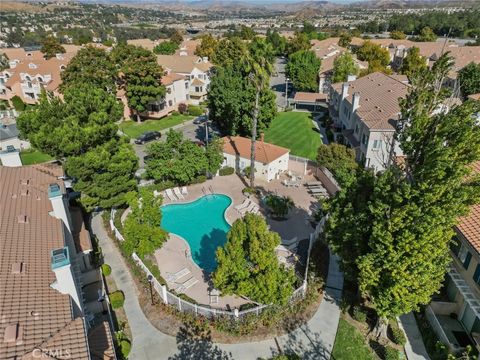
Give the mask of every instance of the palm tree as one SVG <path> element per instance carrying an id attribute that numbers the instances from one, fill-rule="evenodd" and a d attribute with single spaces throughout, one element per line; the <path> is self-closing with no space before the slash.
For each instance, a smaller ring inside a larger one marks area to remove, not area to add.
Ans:
<path id="1" fill-rule="evenodd" d="M 246 60 L 247 73 L 249 73 L 249 78 L 255 86 L 256 91 L 254 108 L 252 122 L 251 148 L 250 181 L 250 187 L 254 189 L 255 183 L 255 156 L 257 132 L 257 126 L 259 109 L 260 93 L 269 82 L 269 78 L 272 72 L 272 63 L 270 62 L 273 57 L 273 49 L 270 43 L 268 43 L 264 40 L 260 39 L 255 41 L 255 46 L 250 48 L 250 53 Z"/>

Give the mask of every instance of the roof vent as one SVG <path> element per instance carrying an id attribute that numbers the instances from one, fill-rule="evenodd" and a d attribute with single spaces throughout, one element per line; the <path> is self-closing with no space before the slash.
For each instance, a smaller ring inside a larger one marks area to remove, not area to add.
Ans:
<path id="1" fill-rule="evenodd" d="M 24 224 L 29 223 L 29 219 L 27 215 L 21 214 L 22 215 L 18 215 L 17 218 L 19 224 L 23 223 Z"/>
<path id="2" fill-rule="evenodd" d="M 37 311 L 31 311 L 30 314 L 33 318 L 34 317 L 35 320 L 39 320 L 40 316 L 40 313 Z"/>
<path id="3" fill-rule="evenodd" d="M 21 185 L 29 185 L 29 179 L 22 179 L 21 181 Z"/>
<path id="4" fill-rule="evenodd" d="M 25 264 L 22 262 L 12 263 L 12 274 L 23 274 L 25 271 Z"/>
<path id="5" fill-rule="evenodd" d="M 4 338 L 4 342 L 7 343 L 15 342 L 18 344 L 22 341 L 23 335 L 23 327 L 21 326 L 17 322 L 17 324 L 7 326 L 5 329 Z"/>
<path id="6" fill-rule="evenodd" d="M 27 189 L 22 189 L 21 191 L 21 195 L 24 196 L 28 196 L 29 194 L 29 190 Z"/>
<path id="7" fill-rule="evenodd" d="M 17 194 L 12 194 L 11 198 L 14 199 L 18 198 L 17 197 Z"/>

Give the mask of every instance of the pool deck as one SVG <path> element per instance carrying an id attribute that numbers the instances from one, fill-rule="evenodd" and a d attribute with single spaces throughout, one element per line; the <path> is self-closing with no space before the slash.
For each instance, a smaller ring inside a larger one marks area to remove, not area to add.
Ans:
<path id="1" fill-rule="evenodd" d="M 237 308 L 248 301 L 238 297 L 230 296 L 221 296 L 217 304 L 210 304 L 209 292 L 213 287 L 207 274 L 194 263 L 192 259 L 188 256 L 189 248 L 185 240 L 174 234 L 170 234 L 169 238 L 162 248 L 155 252 L 155 256 L 163 277 L 166 278 L 169 273 L 174 273 L 184 268 L 188 268 L 192 272 L 177 282 L 186 282 L 192 275 L 199 281 L 184 293 L 198 302 L 216 308 Z M 280 180 L 275 180 L 268 182 L 256 179 L 256 186 L 267 192 L 273 192 L 282 196 L 290 196 L 295 203 L 295 207 L 286 221 L 276 221 L 268 217 L 265 218 L 271 230 L 278 232 L 283 239 L 290 239 L 296 236 L 300 239 L 307 238 L 314 229 L 308 220 L 314 207 L 318 201 L 310 195 L 303 185 L 297 188 L 283 186 Z M 164 204 L 191 202 L 205 195 L 204 191 L 227 195 L 232 199 L 232 203 L 225 213 L 226 220 L 231 224 L 243 216 L 233 207 L 242 203 L 246 198 L 241 191 L 248 185 L 235 174 L 228 176 L 218 176 L 204 183 L 188 186 L 188 194 L 184 200 L 172 202 L 168 198 L 164 198 Z M 252 195 L 251 200 L 258 203 L 263 215 L 265 213 L 257 198 Z M 313 181 L 313 177 L 307 176 L 302 182 Z M 175 289 L 180 284 L 169 284 L 169 288 Z"/>

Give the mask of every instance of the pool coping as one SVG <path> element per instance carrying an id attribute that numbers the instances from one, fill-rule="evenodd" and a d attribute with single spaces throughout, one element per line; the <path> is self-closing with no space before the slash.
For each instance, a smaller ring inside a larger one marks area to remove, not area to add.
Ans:
<path id="1" fill-rule="evenodd" d="M 171 202 L 167 204 L 161 206 L 160 209 L 165 206 L 176 205 L 184 205 L 192 203 L 204 197 L 215 195 L 222 195 L 227 197 L 230 199 L 230 203 L 223 212 L 223 216 L 225 221 L 231 228 L 232 226 L 228 219 L 226 215 L 227 210 L 233 205 L 233 199 L 230 195 L 219 192 L 215 193 L 205 194 L 194 199 L 190 201 L 185 201 Z M 204 269 L 199 266 L 193 259 L 192 252 L 190 245 L 187 240 L 183 237 L 173 232 L 168 232 L 168 235 L 173 234 L 184 242 L 188 248 L 190 256 L 186 258 L 200 270 L 205 274 L 213 274 L 213 272 L 208 272 Z M 163 213 L 162 216 L 163 219 Z"/>

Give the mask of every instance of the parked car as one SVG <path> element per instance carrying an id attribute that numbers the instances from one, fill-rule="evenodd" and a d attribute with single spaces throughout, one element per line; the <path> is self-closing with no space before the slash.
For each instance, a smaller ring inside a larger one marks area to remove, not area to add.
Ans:
<path id="1" fill-rule="evenodd" d="M 195 125 L 201 124 L 206 120 L 206 116 L 199 116 L 193 120 L 193 124 L 197 124 Z"/>
<path id="2" fill-rule="evenodd" d="M 148 131 L 150 132 L 146 132 L 139 136 L 134 142 L 139 145 L 153 140 L 157 140 L 160 139 L 161 135 L 161 133 L 156 131 Z"/>

